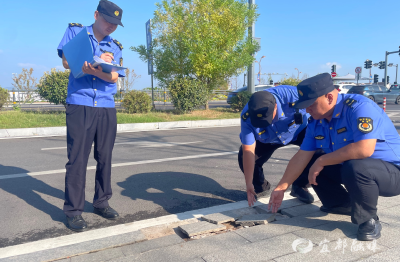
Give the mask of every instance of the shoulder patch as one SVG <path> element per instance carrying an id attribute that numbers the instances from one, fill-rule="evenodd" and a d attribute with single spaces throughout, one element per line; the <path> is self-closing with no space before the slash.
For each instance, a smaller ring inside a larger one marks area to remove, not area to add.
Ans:
<path id="1" fill-rule="evenodd" d="M 346 105 L 350 107 L 352 107 L 353 104 L 357 102 L 356 100 L 352 99 L 347 99 L 345 102 Z"/>
<path id="2" fill-rule="evenodd" d="M 315 139 L 318 140 L 322 140 L 326 137 L 320 135 L 318 136 L 316 136 Z"/>
<path id="3" fill-rule="evenodd" d="M 69 23 L 69 27 L 83 27 L 83 25 L 78 23 Z"/>
<path id="4" fill-rule="evenodd" d="M 120 49 L 121 51 L 123 48 L 123 47 L 121 43 L 115 39 L 113 39 L 113 41 Z"/>
<path id="5" fill-rule="evenodd" d="M 246 112 L 242 115 L 242 119 L 244 120 L 248 120 L 246 119 L 250 116 L 249 115 L 248 111 Z"/>
<path id="6" fill-rule="evenodd" d="M 366 134 L 371 132 L 373 129 L 373 120 L 371 118 L 367 117 L 361 117 L 357 119 L 357 123 L 358 129 L 362 132 Z"/>

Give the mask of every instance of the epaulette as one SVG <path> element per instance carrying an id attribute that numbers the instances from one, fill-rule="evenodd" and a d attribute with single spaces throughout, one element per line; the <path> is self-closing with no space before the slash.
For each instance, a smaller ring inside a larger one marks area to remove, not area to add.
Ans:
<path id="1" fill-rule="evenodd" d="M 248 111 L 242 115 L 242 119 L 244 120 L 248 120 L 247 119 L 249 115 Z"/>
<path id="2" fill-rule="evenodd" d="M 295 102 L 291 103 L 289 103 L 289 108 L 293 108 L 295 104 Z"/>
<path id="3" fill-rule="evenodd" d="M 313 120 L 314 122 L 314 120 L 312 116 L 311 115 L 308 119 L 308 123 L 311 123 Z"/>
<path id="4" fill-rule="evenodd" d="M 346 105 L 350 107 L 352 107 L 352 105 L 356 102 L 358 102 L 356 100 L 352 99 L 347 99 L 345 102 Z"/>
<path id="5" fill-rule="evenodd" d="M 83 25 L 78 23 L 69 23 L 69 27 L 83 27 Z"/>
<path id="6" fill-rule="evenodd" d="M 113 39 L 113 41 L 120 49 L 121 51 L 123 48 L 123 47 L 121 43 L 115 39 Z"/>

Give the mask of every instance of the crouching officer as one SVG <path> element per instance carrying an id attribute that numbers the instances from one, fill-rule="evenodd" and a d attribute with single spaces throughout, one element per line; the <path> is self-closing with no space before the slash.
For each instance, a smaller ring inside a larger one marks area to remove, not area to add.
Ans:
<path id="1" fill-rule="evenodd" d="M 81 215 L 84 208 L 86 172 L 89 155 L 94 141 L 94 157 L 97 162 L 95 182 L 95 194 L 93 200 L 94 212 L 108 219 L 115 219 L 120 215 L 110 207 L 108 201 L 112 197 L 111 180 L 111 170 L 112 152 L 116 136 L 117 124 L 116 111 L 114 101 L 114 95 L 118 89 L 116 83 L 119 77 L 125 76 L 123 71 L 108 73 L 104 73 L 100 66 L 96 69 L 86 62 L 82 66 L 82 71 L 88 75 L 75 79 L 71 72 L 69 77 L 66 114 L 68 163 L 66 165 L 65 192 L 65 200 L 63 210 L 67 217 L 67 225 L 71 230 L 80 231 L 87 229 L 87 224 Z M 69 69 L 69 65 L 62 51 L 62 47 L 66 44 L 84 28 L 88 31 L 90 41 L 93 47 L 93 54 L 110 63 L 122 63 L 122 45 L 116 40 L 109 36 L 113 32 L 121 25 L 122 9 L 113 3 L 105 0 L 101 0 L 94 15 L 95 20 L 94 24 L 85 27 L 79 24 L 70 23 L 58 48 L 58 54 L 62 58 L 64 68 Z"/>
<path id="2" fill-rule="evenodd" d="M 298 98 L 296 87 L 283 85 L 276 87 L 267 89 L 253 94 L 241 114 L 241 130 L 240 137 L 242 144 L 239 151 L 238 158 L 239 165 L 245 177 L 247 195 L 249 206 L 251 206 L 256 202 L 255 195 L 262 196 L 270 189 L 270 184 L 264 177 L 263 166 L 277 149 L 287 145 L 292 144 L 300 146 L 304 138 L 308 117 L 304 109 L 298 112 L 293 108 L 293 104 Z M 293 185 L 291 194 L 306 203 L 312 203 L 314 199 L 307 189 L 308 179 L 307 175 L 297 179 Z"/>
<path id="3" fill-rule="evenodd" d="M 377 204 L 379 196 L 391 197 L 400 194 L 400 138 L 392 122 L 383 110 L 375 103 L 362 95 L 339 94 L 335 87 L 329 74 L 325 73 L 305 80 L 298 85 L 299 101 L 295 103 L 295 108 L 305 108 L 310 113 L 314 120 L 308 125 L 306 135 L 299 151 L 290 161 L 283 177 L 271 196 L 269 205 L 273 212 L 277 211 L 282 201 L 284 192 L 291 183 L 300 175 L 308 174 L 309 180 L 323 204 L 321 211 L 331 213 L 351 215 L 352 222 L 359 225 L 357 235 L 358 240 L 367 241 L 378 239 L 381 234 L 381 226 L 377 213 Z M 314 152 L 318 149 L 322 149 L 326 154 L 314 156 Z"/>

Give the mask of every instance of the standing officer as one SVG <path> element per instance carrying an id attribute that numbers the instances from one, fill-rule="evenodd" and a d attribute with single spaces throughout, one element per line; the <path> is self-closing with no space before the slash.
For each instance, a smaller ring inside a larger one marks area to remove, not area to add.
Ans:
<path id="1" fill-rule="evenodd" d="M 239 151 L 238 158 L 239 165 L 245 177 L 247 195 L 249 206 L 251 206 L 256 202 L 255 195 L 259 196 L 265 194 L 270 188 L 270 183 L 265 179 L 262 166 L 271 157 L 275 150 L 289 144 L 300 145 L 304 139 L 308 116 L 304 110 L 300 110 L 296 115 L 296 111 L 293 107 L 293 102 L 297 101 L 298 97 L 296 88 L 292 86 L 283 85 L 276 87 L 267 89 L 253 94 L 241 114 L 241 130 L 240 137 L 242 144 Z M 292 187 L 291 195 L 306 203 L 312 203 L 314 199 L 307 189 L 308 179 L 306 175 L 296 180 Z M 298 118 L 297 124 L 295 121 L 295 114 Z"/>
<path id="2" fill-rule="evenodd" d="M 111 180 L 111 170 L 112 152 L 116 136 L 117 124 L 114 96 L 117 90 L 116 83 L 119 77 L 125 76 L 123 71 L 108 73 L 103 73 L 101 67 L 95 68 L 90 64 L 85 62 L 82 69 L 86 76 L 75 79 L 71 72 L 69 77 L 66 114 L 68 162 L 66 168 L 64 213 L 67 217 L 67 225 L 71 230 L 80 231 L 87 229 L 87 225 L 81 214 L 84 208 L 86 172 L 89 155 L 94 141 L 94 157 L 97 162 L 95 182 L 95 193 L 93 201 L 94 212 L 108 219 L 115 219 L 120 215 L 110 207 L 108 201 L 112 197 Z M 64 68 L 70 69 L 61 48 L 66 44 L 84 28 L 86 28 L 94 51 L 93 55 L 98 56 L 107 62 L 122 64 L 122 44 L 108 35 L 115 31 L 118 25 L 123 26 L 121 22 L 122 14 L 122 9 L 110 1 L 101 0 L 94 14 L 95 22 L 90 26 L 85 27 L 76 23 L 70 23 L 58 48 L 58 54 L 62 59 Z"/>
<path id="3" fill-rule="evenodd" d="M 300 175 L 308 174 L 309 181 L 313 186 L 323 205 L 320 209 L 325 212 L 351 215 L 352 222 L 359 225 L 357 235 L 358 240 L 369 241 L 380 238 L 381 232 L 381 226 L 377 214 L 377 206 L 378 196 L 395 196 L 400 194 L 400 138 L 393 124 L 385 112 L 375 103 L 362 95 L 338 94 L 328 73 L 324 73 L 305 80 L 297 86 L 300 99 L 295 105 L 296 108 L 305 108 L 314 120 L 308 125 L 305 139 L 299 150 L 289 163 L 282 179 L 271 195 L 269 206 L 275 213 L 281 204 L 285 190 Z M 323 149 L 325 154 L 319 155 L 313 155 L 317 149 Z"/>

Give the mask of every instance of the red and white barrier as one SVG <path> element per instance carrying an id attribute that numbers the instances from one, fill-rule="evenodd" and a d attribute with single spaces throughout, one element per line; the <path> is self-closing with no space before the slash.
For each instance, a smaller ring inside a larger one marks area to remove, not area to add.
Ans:
<path id="1" fill-rule="evenodd" d="M 386 97 L 384 97 L 383 100 L 383 109 L 385 113 L 386 110 Z"/>

